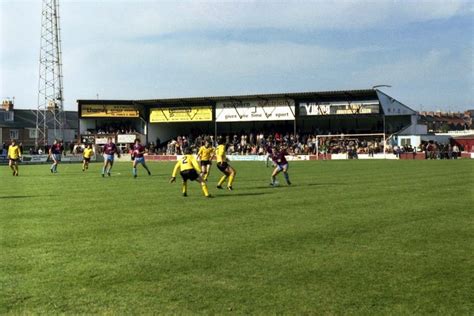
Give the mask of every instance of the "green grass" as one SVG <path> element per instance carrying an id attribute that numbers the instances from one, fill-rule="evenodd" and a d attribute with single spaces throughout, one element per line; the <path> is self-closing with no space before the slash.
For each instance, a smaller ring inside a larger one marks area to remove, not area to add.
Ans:
<path id="1" fill-rule="evenodd" d="M 100 164 L 94 164 L 83 174 L 78 164 L 60 165 L 58 174 L 51 175 L 47 165 L 21 166 L 19 177 L 13 177 L 5 165 L 0 170 L 0 313 L 68 313 L 99 313 L 124 314 L 153 313 L 324 314 L 473 314 L 474 309 L 474 161 L 328 161 L 291 163 L 290 175 L 294 185 L 287 187 L 280 175 L 280 188 L 268 187 L 270 170 L 261 163 L 232 163 L 238 172 L 233 192 L 216 190 L 215 184 L 220 174 L 214 164 L 208 185 L 215 199 L 205 199 L 196 183 L 189 184 L 189 197 L 182 198 L 179 184 L 167 184 L 173 163 L 150 163 L 153 175 L 149 177 L 139 168 L 139 178 L 132 179 L 130 163 L 117 163 L 110 178 L 99 177 Z"/>

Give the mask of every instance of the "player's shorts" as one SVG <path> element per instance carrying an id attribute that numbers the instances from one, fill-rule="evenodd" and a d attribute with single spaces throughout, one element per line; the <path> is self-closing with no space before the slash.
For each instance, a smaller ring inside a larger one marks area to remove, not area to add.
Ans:
<path id="1" fill-rule="evenodd" d="M 201 160 L 201 166 L 204 166 L 211 165 L 211 161 L 207 160 Z"/>
<path id="2" fill-rule="evenodd" d="M 9 158 L 9 161 L 14 162 L 19 162 L 20 160 L 20 158 L 12 159 L 14 158 Z"/>
<path id="3" fill-rule="evenodd" d="M 114 160 L 114 155 L 104 154 L 104 158 L 106 161 L 110 161 L 113 162 Z"/>
<path id="4" fill-rule="evenodd" d="M 134 160 L 136 163 L 145 164 L 145 157 L 135 157 Z"/>
<path id="5" fill-rule="evenodd" d="M 288 164 L 288 163 L 284 164 L 277 164 L 278 171 L 281 171 L 285 169 L 286 170 L 288 170 L 289 165 Z"/>
<path id="6" fill-rule="evenodd" d="M 61 161 L 61 154 L 52 154 L 53 159 L 56 161 Z"/>
<path id="7" fill-rule="evenodd" d="M 229 166 L 227 162 L 218 162 L 217 165 L 218 169 L 223 172 L 225 172 L 228 167 Z"/>
<path id="8" fill-rule="evenodd" d="M 90 158 L 91 160 L 90 156 L 89 158 L 83 157 L 83 160 L 86 162 L 90 162 Z"/>
<path id="9" fill-rule="evenodd" d="M 183 180 L 185 181 L 189 180 L 193 181 L 197 179 L 199 176 L 196 171 L 195 169 L 189 169 L 187 170 L 181 171 L 180 174 Z"/>

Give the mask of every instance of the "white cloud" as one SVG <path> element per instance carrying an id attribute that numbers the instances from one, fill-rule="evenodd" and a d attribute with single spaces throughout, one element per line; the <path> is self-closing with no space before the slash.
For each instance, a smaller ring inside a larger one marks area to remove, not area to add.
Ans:
<path id="1" fill-rule="evenodd" d="M 340 0 L 314 1 L 285 1 L 181 1 L 171 2 L 165 1 L 85 2 L 65 2 L 61 8 L 68 17 L 65 25 L 93 38 L 124 38 L 170 34 L 189 31 L 209 31 L 226 29 L 239 30 L 258 28 L 268 28 L 302 30 L 314 30 L 335 29 L 346 30 L 391 27 L 408 23 L 437 19 L 444 19 L 463 14 L 473 8 L 470 2 L 461 0 L 453 1 L 440 0 L 420 1 L 377 1 L 373 0 L 357 1 Z"/>

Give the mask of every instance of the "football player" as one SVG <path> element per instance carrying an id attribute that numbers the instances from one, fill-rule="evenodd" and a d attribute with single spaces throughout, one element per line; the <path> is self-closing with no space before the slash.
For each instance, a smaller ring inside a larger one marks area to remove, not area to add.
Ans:
<path id="1" fill-rule="evenodd" d="M 91 157 L 93 156 L 93 152 L 92 145 L 90 144 L 88 144 L 84 150 L 83 153 L 83 162 L 82 171 L 84 171 L 89 168 L 88 167 L 90 162 Z"/>
<path id="2" fill-rule="evenodd" d="M 11 141 L 11 145 L 8 148 L 8 154 L 9 166 L 13 171 L 13 176 L 18 176 L 18 162 L 20 159 L 22 154 L 19 146 L 17 145 L 15 140 L 14 139 Z"/>
<path id="3" fill-rule="evenodd" d="M 218 189 L 222 189 L 222 185 L 228 177 L 228 181 L 227 188 L 229 190 L 233 190 L 233 183 L 236 173 L 235 169 L 231 167 L 228 163 L 226 155 L 226 146 L 224 138 L 220 138 L 218 141 L 218 145 L 216 149 L 217 166 L 220 171 L 224 174 L 219 181 L 217 187 Z"/>
<path id="4" fill-rule="evenodd" d="M 133 175 L 135 179 L 137 176 L 137 165 L 140 164 L 147 170 L 149 176 L 151 173 L 148 167 L 145 162 L 145 158 L 144 156 L 145 150 L 145 146 L 142 145 L 140 140 L 141 139 L 137 138 L 132 148 L 133 168 Z"/>
<path id="5" fill-rule="evenodd" d="M 277 146 L 274 151 L 272 157 L 273 163 L 274 161 L 275 168 L 272 173 L 270 185 L 275 186 L 276 184 L 276 176 L 281 172 L 283 172 L 284 177 L 288 185 L 292 185 L 289 179 L 288 170 L 288 166 L 289 168 L 288 162 L 285 156 L 289 154 L 288 153 L 285 147 L 279 147 Z"/>
<path id="6" fill-rule="evenodd" d="M 49 150 L 49 156 L 53 161 L 53 163 L 50 168 L 51 173 L 57 173 L 57 168 L 62 156 L 63 148 L 62 143 L 55 139 Z"/>
<path id="7" fill-rule="evenodd" d="M 200 163 L 203 175 L 203 180 L 207 181 L 211 167 L 211 162 L 214 156 L 214 149 L 211 144 L 211 142 L 207 139 L 206 138 L 204 145 L 200 147 L 200 148 L 197 155 L 198 160 L 200 160 Z"/>
<path id="8" fill-rule="evenodd" d="M 102 177 L 104 177 L 106 172 L 108 176 L 111 176 L 111 170 L 113 166 L 115 154 L 119 158 L 120 158 L 120 154 L 118 149 L 116 145 L 112 142 L 112 137 L 108 137 L 107 143 L 104 146 L 104 165 L 102 169 Z"/>
<path id="9" fill-rule="evenodd" d="M 171 176 L 170 183 L 175 182 L 178 170 L 180 170 L 180 174 L 182 178 L 182 192 L 183 196 L 187 197 L 187 180 L 193 181 L 195 180 L 201 184 L 201 188 L 203 193 L 205 197 L 211 197 L 208 191 L 206 183 L 203 179 L 201 175 L 201 169 L 196 159 L 192 154 L 192 151 L 190 147 L 187 147 L 184 151 L 185 155 L 182 156 L 176 163 Z"/>

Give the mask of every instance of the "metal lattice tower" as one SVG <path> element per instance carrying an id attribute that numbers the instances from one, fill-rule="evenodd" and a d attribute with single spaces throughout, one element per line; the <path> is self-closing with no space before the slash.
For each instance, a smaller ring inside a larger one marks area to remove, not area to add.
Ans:
<path id="1" fill-rule="evenodd" d="M 42 0 L 42 14 L 39 69 L 38 98 L 38 105 L 36 115 L 36 136 L 35 143 L 36 147 L 43 146 L 48 143 L 48 122 L 54 127 L 54 137 L 62 140 L 65 121 L 65 114 L 63 106 L 63 85 L 62 62 L 59 16 L 59 0 Z"/>

